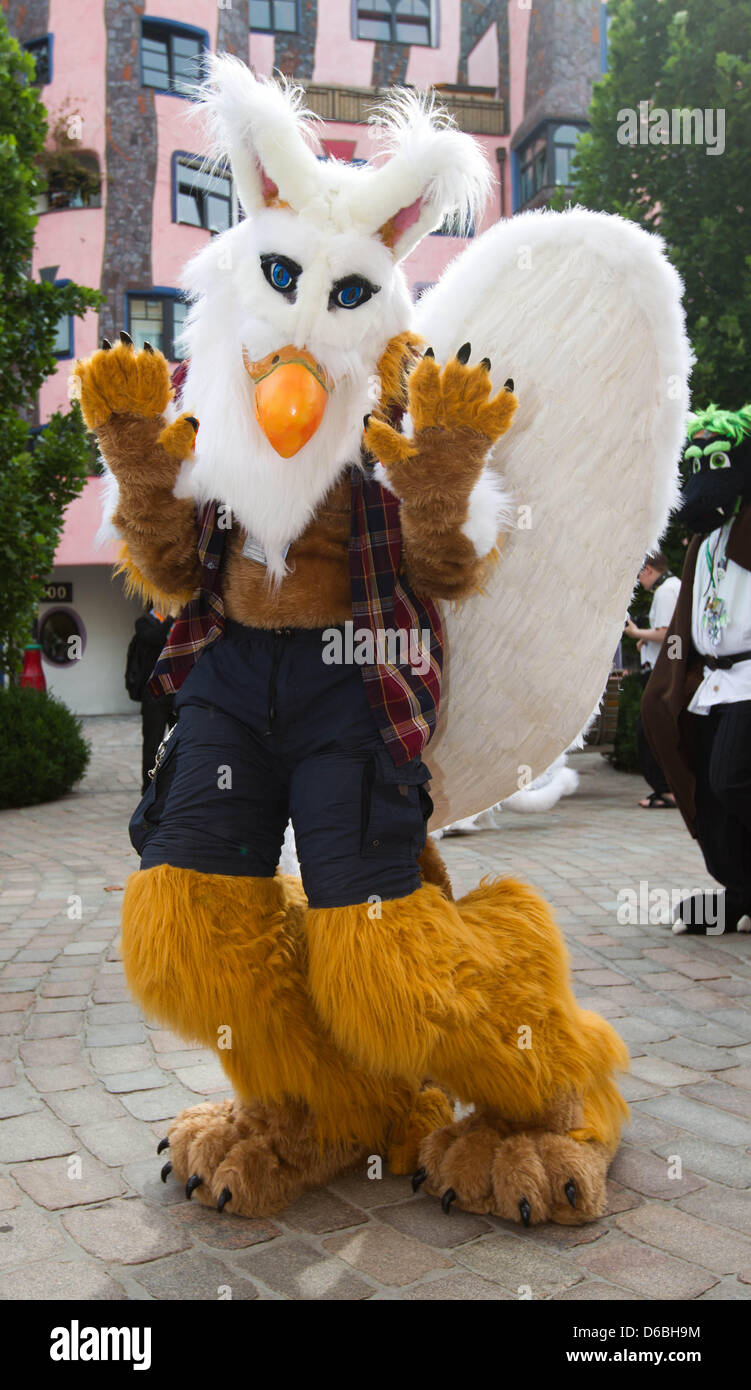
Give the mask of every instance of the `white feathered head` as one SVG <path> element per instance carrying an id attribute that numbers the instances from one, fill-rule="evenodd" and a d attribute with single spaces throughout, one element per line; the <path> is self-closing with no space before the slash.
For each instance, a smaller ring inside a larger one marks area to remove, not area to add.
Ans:
<path id="1" fill-rule="evenodd" d="M 466 219 L 477 215 L 490 185 L 490 170 L 476 142 L 455 129 L 429 99 L 397 91 L 374 119 L 376 159 L 359 167 L 320 157 L 314 152 L 315 119 L 302 108 L 302 92 L 285 84 L 258 78 L 236 57 L 214 56 L 199 108 L 209 119 L 214 157 L 229 161 L 245 218 L 202 250 L 187 267 L 183 283 L 194 301 L 186 326 L 185 343 L 190 360 L 183 401 L 202 424 L 193 469 L 184 489 L 203 499 L 220 497 L 266 550 L 271 575 L 282 576 L 284 548 L 298 536 L 342 469 L 359 458 L 363 416 L 381 400 L 378 366 L 390 342 L 411 329 L 412 307 L 400 261 L 450 214 Z"/>

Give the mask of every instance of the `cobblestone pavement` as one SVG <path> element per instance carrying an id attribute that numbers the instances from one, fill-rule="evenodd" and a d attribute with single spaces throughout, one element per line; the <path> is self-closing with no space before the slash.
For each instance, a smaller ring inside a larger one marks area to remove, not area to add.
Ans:
<path id="1" fill-rule="evenodd" d="M 227 1093 L 214 1057 L 143 1021 L 128 997 L 116 944 L 123 883 L 138 862 L 127 841 L 127 817 L 138 795 L 139 719 L 87 719 L 94 750 L 91 770 L 78 793 L 51 805 L 2 813 L 0 823 L 5 871 L 0 902 L 3 975 L 0 998 L 0 1298 L 169 1299 L 510 1300 L 521 1296 L 555 1300 L 746 1299 L 751 1297 L 751 937 L 677 938 L 660 925 L 617 924 L 616 895 L 622 888 L 689 888 L 708 883 L 701 859 L 675 812 L 640 813 L 641 780 L 614 773 L 596 751 L 580 755 L 581 791 L 546 816 L 511 816 L 499 831 L 446 840 L 441 844 L 458 889 L 465 891 L 489 870 L 525 876 L 549 897 L 568 940 L 579 999 L 610 1017 L 631 1048 L 634 1066 L 625 1084 L 633 1118 L 612 1171 L 609 1215 L 588 1227 L 529 1229 L 455 1211 L 446 1218 L 435 1200 L 412 1195 L 408 1179 L 355 1173 L 303 1198 L 280 1219 L 248 1221 L 188 1204 L 177 1183 L 161 1184 L 155 1145 L 180 1107 Z"/>

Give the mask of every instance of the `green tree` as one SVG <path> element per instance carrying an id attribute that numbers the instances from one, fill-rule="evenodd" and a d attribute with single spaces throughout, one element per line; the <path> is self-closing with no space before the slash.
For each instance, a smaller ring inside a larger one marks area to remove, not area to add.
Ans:
<path id="1" fill-rule="evenodd" d="M 29 424 L 34 399 L 46 377 L 57 368 L 54 345 L 58 321 L 64 315 L 79 316 L 99 303 L 99 292 L 70 283 L 62 287 L 31 279 L 31 262 L 36 221 L 35 202 L 44 185 L 37 162 L 46 142 L 47 116 L 33 83 L 34 67 L 32 56 L 23 53 L 0 16 L 0 260 L 0 670 L 17 672 L 60 536 L 64 509 L 82 488 L 89 469 L 90 448 L 78 405 L 65 415 L 56 413 L 34 441 Z"/>
<path id="2" fill-rule="evenodd" d="M 688 329 L 697 361 L 692 378 L 692 399 L 697 408 L 712 401 L 735 410 L 750 399 L 749 360 L 751 348 L 751 0 L 609 0 L 608 72 L 595 87 L 590 111 L 591 129 L 578 142 L 573 171 L 572 202 L 622 215 L 664 235 L 671 259 L 684 280 Z M 707 143 L 659 143 L 657 109 L 713 112 L 712 136 L 715 141 L 724 119 L 724 151 L 719 139 L 712 154 Z M 637 144 L 622 143 L 629 110 L 637 117 Z"/>

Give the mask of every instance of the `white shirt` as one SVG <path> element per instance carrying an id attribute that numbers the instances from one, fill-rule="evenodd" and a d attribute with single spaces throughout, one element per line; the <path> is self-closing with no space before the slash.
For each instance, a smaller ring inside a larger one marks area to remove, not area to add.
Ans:
<path id="1" fill-rule="evenodd" d="M 697 559 L 693 590 L 691 636 L 698 653 L 716 656 L 730 655 L 745 650 L 751 650 L 751 573 L 731 560 L 727 560 L 725 553 L 732 520 L 714 531 L 702 541 Z M 693 714 L 708 714 L 713 705 L 751 699 L 751 658 L 726 669 L 713 671 L 705 665 L 703 679 L 688 707 Z M 727 614 L 726 621 L 713 625 L 707 618 L 706 604 L 708 597 Z"/>
<path id="2" fill-rule="evenodd" d="M 671 575 L 664 580 L 653 594 L 649 615 L 649 625 L 651 629 L 667 628 L 670 624 L 680 591 L 680 579 Z M 642 666 L 649 663 L 654 668 L 662 643 L 653 641 L 643 642 L 640 652 Z"/>

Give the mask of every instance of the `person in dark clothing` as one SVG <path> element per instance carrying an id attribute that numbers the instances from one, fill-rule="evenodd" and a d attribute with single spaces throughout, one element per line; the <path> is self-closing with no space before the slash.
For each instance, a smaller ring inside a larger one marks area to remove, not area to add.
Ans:
<path id="1" fill-rule="evenodd" d="M 625 628 L 626 633 L 636 640 L 641 659 L 641 671 L 642 689 L 646 688 L 668 629 L 680 589 L 680 581 L 670 573 L 667 561 L 662 553 L 658 551 L 647 556 L 637 578 L 642 587 L 652 593 L 652 600 L 647 628 L 639 628 L 629 618 Z M 667 778 L 646 737 L 641 716 L 637 721 L 637 741 L 639 761 L 643 777 L 652 790 L 639 804 L 643 809 L 658 809 L 675 808 L 675 799 L 669 789 Z"/>
<path id="2" fill-rule="evenodd" d="M 174 619 L 169 616 L 164 617 L 153 607 L 148 613 L 140 616 L 135 622 L 135 632 L 128 647 L 125 681 L 130 698 L 141 703 L 142 719 L 142 796 L 150 785 L 149 772 L 155 765 L 157 751 L 167 728 L 172 726 L 176 719 L 173 706 L 174 696 L 167 694 L 157 697 L 149 689 L 148 682 L 166 641 Z"/>

